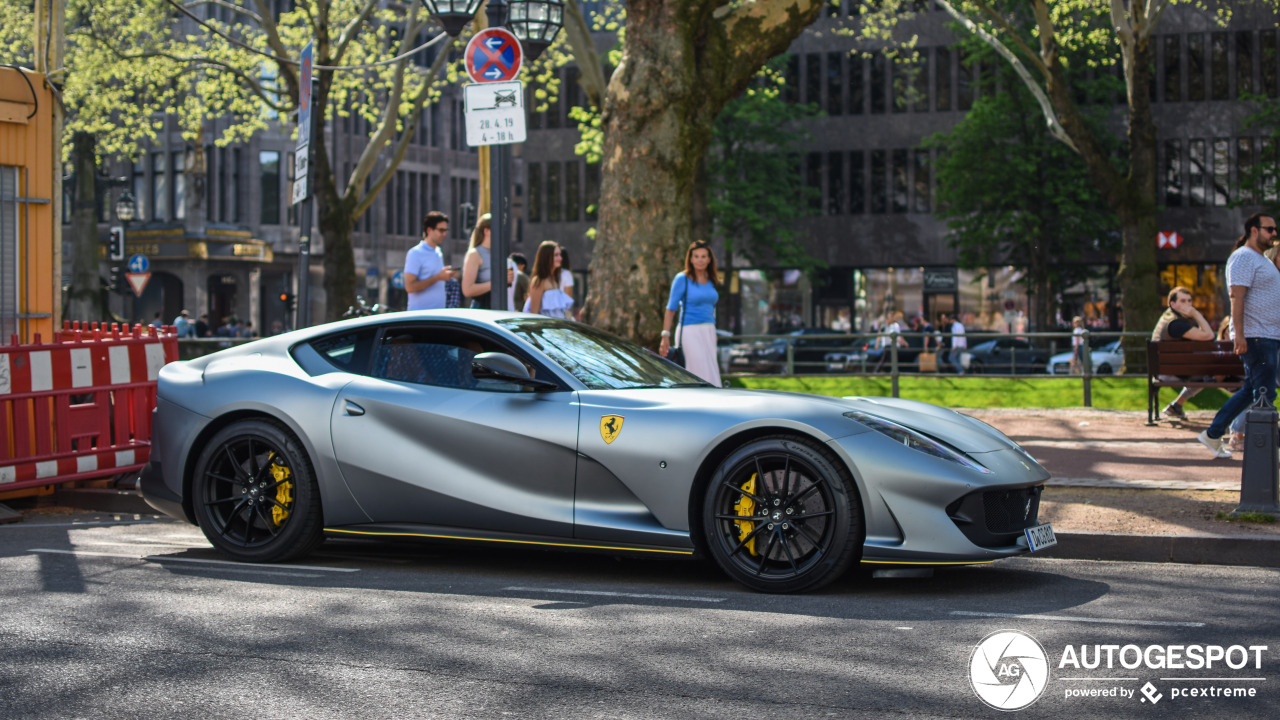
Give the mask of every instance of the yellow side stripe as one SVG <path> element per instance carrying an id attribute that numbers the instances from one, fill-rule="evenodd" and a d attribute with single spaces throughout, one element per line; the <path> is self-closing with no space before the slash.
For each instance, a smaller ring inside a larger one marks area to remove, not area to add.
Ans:
<path id="1" fill-rule="evenodd" d="M 557 547 L 624 551 L 629 552 L 645 552 L 692 556 L 693 550 L 676 550 L 640 548 L 555 542 L 505 539 L 477 537 L 454 536 L 440 534 L 401 532 L 365 531 L 341 529 L 325 528 L 324 532 L 354 535 L 390 537 L 414 537 L 438 539 L 491 542 Z"/>

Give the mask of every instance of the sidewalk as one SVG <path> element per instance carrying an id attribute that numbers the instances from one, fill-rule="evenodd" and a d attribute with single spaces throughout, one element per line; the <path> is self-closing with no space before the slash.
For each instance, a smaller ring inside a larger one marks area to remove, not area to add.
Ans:
<path id="1" fill-rule="evenodd" d="M 1067 523 L 1054 522 L 1059 545 L 1045 552 L 1045 556 L 1114 560 L 1160 561 L 1280 567 L 1280 526 L 1205 520 L 1204 505 L 1196 495 L 1230 500 L 1228 511 L 1238 502 L 1242 465 L 1240 457 L 1217 460 L 1195 438 L 1211 422 L 1214 412 L 1195 410 L 1183 424 L 1166 422 L 1147 428 L 1145 411 L 1079 409 L 1032 409 L 969 410 L 965 412 L 995 426 L 1018 442 L 1052 474 L 1043 502 L 1066 497 L 1076 503 Z M 1127 512 L 1136 530 L 1116 529 L 1114 523 L 1103 523 L 1105 513 Z"/>

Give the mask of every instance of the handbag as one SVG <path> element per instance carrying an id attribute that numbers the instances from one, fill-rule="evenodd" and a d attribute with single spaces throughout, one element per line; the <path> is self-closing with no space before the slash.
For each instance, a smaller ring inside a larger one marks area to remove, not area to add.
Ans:
<path id="1" fill-rule="evenodd" d="M 688 280 L 686 277 L 686 284 L 683 297 L 679 307 L 679 318 L 673 345 L 670 347 L 666 358 L 672 362 L 686 368 L 685 357 L 681 343 L 684 309 L 687 301 L 688 287 Z"/>
<path id="2" fill-rule="evenodd" d="M 918 368 L 919 372 L 938 372 L 937 361 L 937 354 L 933 352 L 921 352 L 918 356 Z"/>

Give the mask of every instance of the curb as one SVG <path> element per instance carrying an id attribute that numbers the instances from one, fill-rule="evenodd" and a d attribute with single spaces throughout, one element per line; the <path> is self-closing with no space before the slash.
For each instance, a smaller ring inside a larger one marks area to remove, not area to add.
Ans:
<path id="1" fill-rule="evenodd" d="M 151 515 L 157 514 L 157 511 L 149 506 L 137 490 L 90 488 L 66 488 L 56 490 L 54 494 L 54 502 L 68 507 L 109 513 Z"/>
<path id="2" fill-rule="evenodd" d="M 1201 534 L 1140 536 L 1079 533 L 1066 531 L 1055 533 L 1060 543 L 1037 554 L 1043 557 L 1113 561 L 1148 562 L 1166 562 L 1192 564 L 1212 564 L 1232 566 L 1280 567 L 1280 537 L 1225 536 Z"/>

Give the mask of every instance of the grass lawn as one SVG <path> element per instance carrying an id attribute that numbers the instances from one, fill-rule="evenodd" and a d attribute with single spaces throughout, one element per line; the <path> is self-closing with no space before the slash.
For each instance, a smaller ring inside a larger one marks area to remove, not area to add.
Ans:
<path id="1" fill-rule="evenodd" d="M 1016 378 L 985 376 L 901 376 L 899 384 L 901 398 L 925 401 L 947 407 L 984 408 L 1020 407 L 1049 408 L 1083 407 L 1083 381 L 1079 378 Z M 892 380 L 886 376 L 807 376 L 797 377 L 749 376 L 729 378 L 732 387 L 789 391 L 835 396 L 892 395 Z M 1146 410 L 1146 377 L 1106 377 L 1092 379 L 1092 407 L 1125 410 Z M 1217 410 L 1229 395 L 1220 389 L 1205 389 L 1186 404 L 1189 410 Z M 1166 404 L 1177 396 L 1176 389 L 1163 388 L 1159 399 Z"/>

